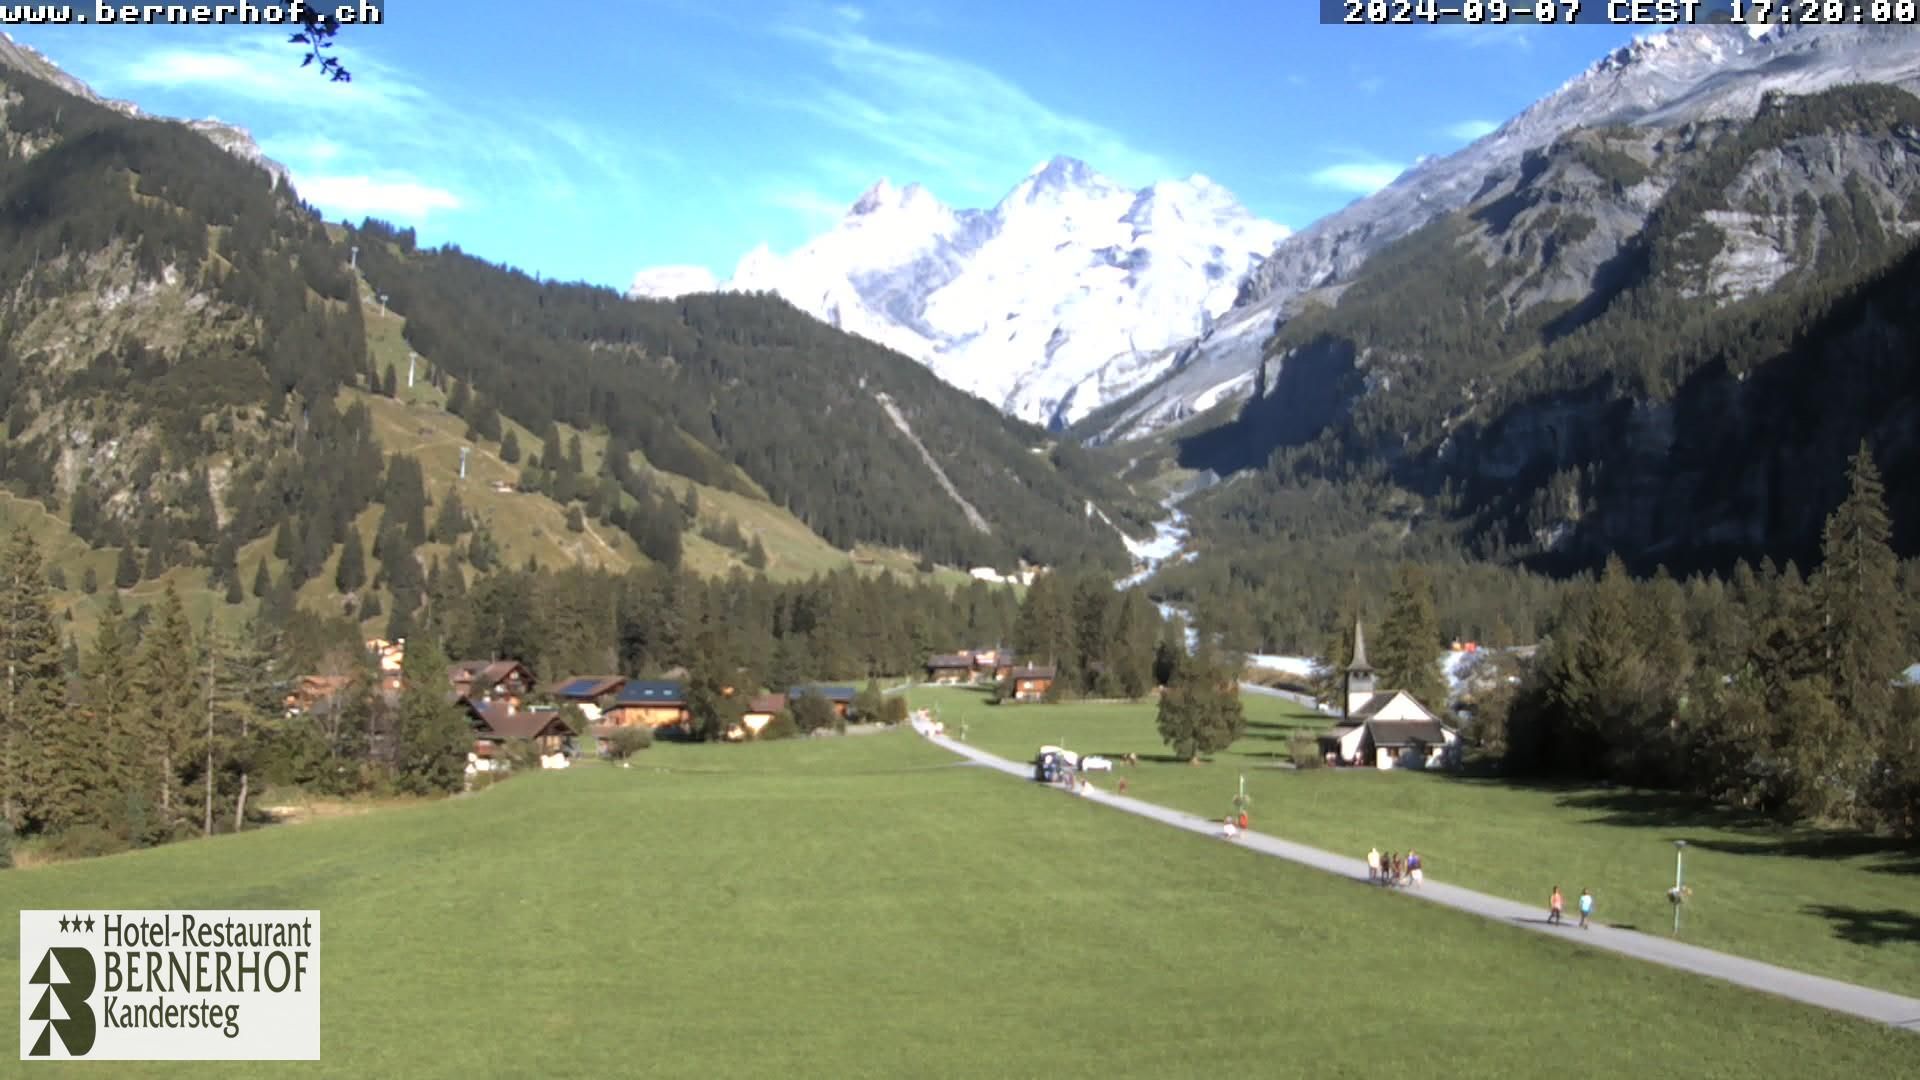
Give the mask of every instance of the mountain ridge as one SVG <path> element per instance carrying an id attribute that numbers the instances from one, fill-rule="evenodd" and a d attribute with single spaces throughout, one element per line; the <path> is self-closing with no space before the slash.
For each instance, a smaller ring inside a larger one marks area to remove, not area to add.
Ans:
<path id="1" fill-rule="evenodd" d="M 923 185 L 880 178 L 856 199 L 835 227 L 784 256 L 762 245 L 747 253 L 724 284 L 700 267 L 656 267 L 637 273 L 628 295 L 673 296 L 712 290 L 775 292 L 824 321 L 917 358 L 947 381 L 1025 420 L 1058 428 L 1159 373 L 1141 360 L 1177 338 L 1197 331 L 1231 304 L 1239 284 L 1287 229 L 1254 217 L 1222 186 L 1202 174 L 1128 189 L 1077 158 L 1059 155 L 1035 164 L 992 208 L 952 209 L 943 204 Z"/>
<path id="2" fill-rule="evenodd" d="M 1731 25 L 1702 25 L 1644 36 L 1607 54 L 1487 135 L 1452 154 L 1425 160 L 1380 190 L 1308 225 L 1283 240 L 1249 276 L 1234 305 L 1206 333 L 1170 346 L 1163 368 L 1172 372 L 1135 399 L 1081 425 L 1083 437 L 1097 444 L 1144 437 L 1197 415 L 1196 401 L 1217 390 L 1216 400 L 1244 397 L 1258 368 L 1265 340 L 1317 290 L 1336 287 L 1383 247 L 1474 200 L 1489 187 L 1514 177 L 1526 154 L 1573 130 L 1610 125 L 1672 129 L 1693 121 L 1750 115 L 1770 89 L 1805 94 L 1852 81 L 1920 86 L 1920 61 L 1908 32 L 1874 27 L 1758 29 Z"/>

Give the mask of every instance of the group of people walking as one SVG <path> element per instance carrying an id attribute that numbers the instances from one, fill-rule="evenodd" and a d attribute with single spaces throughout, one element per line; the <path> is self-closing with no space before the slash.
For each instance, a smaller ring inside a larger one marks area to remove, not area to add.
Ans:
<path id="1" fill-rule="evenodd" d="M 1563 914 L 1564 900 L 1560 887 L 1556 885 L 1552 890 L 1549 901 L 1549 912 L 1547 920 L 1548 925 L 1563 925 Z M 1594 904 L 1594 898 L 1590 890 L 1583 888 L 1578 904 L 1579 916 L 1579 927 L 1588 930 Z"/>
<path id="2" fill-rule="evenodd" d="M 1417 852 L 1410 849 L 1404 856 L 1398 853 L 1382 853 L 1375 847 L 1368 852 L 1367 861 L 1370 882 L 1388 886 L 1403 886 L 1411 884 L 1417 888 L 1423 884 L 1423 871 L 1421 859 Z"/>

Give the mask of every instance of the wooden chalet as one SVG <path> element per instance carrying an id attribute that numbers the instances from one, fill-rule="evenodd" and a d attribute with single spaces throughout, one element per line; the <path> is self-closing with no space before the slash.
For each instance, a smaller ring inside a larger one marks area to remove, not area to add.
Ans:
<path id="1" fill-rule="evenodd" d="M 1383 770 L 1398 767 L 1422 768 L 1449 765 L 1460 750 L 1459 734 L 1405 690 L 1375 690 L 1373 669 L 1368 665 L 1362 627 L 1356 622 L 1353 660 L 1346 673 L 1346 692 L 1340 723 L 1320 738 L 1323 751 L 1341 765 L 1372 766 Z"/>
<path id="2" fill-rule="evenodd" d="M 822 697 L 831 704 L 837 716 L 843 720 L 847 717 L 851 706 L 857 695 L 852 687 L 814 687 L 796 686 L 789 689 L 787 699 L 789 703 L 796 702 L 802 697 L 810 693 Z"/>
<path id="3" fill-rule="evenodd" d="M 383 691 L 398 692 L 403 688 L 404 668 L 405 638 L 398 638 L 391 641 L 379 638 L 366 640 L 366 647 L 378 666 L 380 674 L 380 687 Z"/>
<path id="4" fill-rule="evenodd" d="M 749 701 L 741 719 L 740 725 L 744 736 L 755 737 L 782 711 L 788 707 L 789 702 L 786 695 L 775 693 L 756 696 Z"/>
<path id="5" fill-rule="evenodd" d="M 297 678 L 283 702 L 286 714 L 289 718 L 333 707 L 341 693 L 353 683 L 352 676 L 304 675 Z"/>
<path id="6" fill-rule="evenodd" d="M 1018 657 L 1016 653 L 1009 649 L 1003 649 L 998 651 L 991 673 L 994 682 L 1003 682 L 1012 677 L 1012 673 L 1019 664 Z"/>
<path id="7" fill-rule="evenodd" d="M 459 698 L 480 701 L 503 701 L 518 709 L 533 692 L 536 681 L 530 668 L 517 660 L 468 660 L 449 665 L 448 676 L 453 693 Z"/>
<path id="8" fill-rule="evenodd" d="M 1000 659 L 1005 650 L 995 647 L 970 650 L 970 654 L 973 664 L 973 670 L 975 677 L 991 677 L 996 669 Z"/>
<path id="9" fill-rule="evenodd" d="M 973 656 L 969 653 L 932 655 L 926 663 L 927 682 L 938 684 L 963 684 L 973 680 L 975 670 Z"/>
<path id="10" fill-rule="evenodd" d="M 539 767 L 543 769 L 565 769 L 571 764 L 575 731 L 555 709 L 518 710 L 504 701 L 476 702 L 467 698 L 455 698 L 456 703 L 466 710 L 475 740 L 469 750 L 466 770 L 469 776 L 482 772 L 491 773 L 499 770 L 505 757 L 502 745 L 511 740 L 524 739 L 533 743 L 539 757 Z"/>
<path id="11" fill-rule="evenodd" d="M 1057 668 L 1052 665 L 1042 666 L 1025 666 L 1014 668 L 1009 676 L 1013 683 L 1013 700 L 1025 702 L 1041 701 L 1049 691 L 1057 675 Z"/>
<path id="12" fill-rule="evenodd" d="M 602 710 L 603 727 L 615 727 L 643 725 L 655 730 L 687 723 L 689 717 L 684 682 L 665 680 L 628 680 Z"/>
<path id="13" fill-rule="evenodd" d="M 601 720 L 607 708 L 627 683 L 627 679 L 621 676 L 578 676 L 563 681 L 553 695 L 555 699 L 576 706 L 590 724 Z"/>

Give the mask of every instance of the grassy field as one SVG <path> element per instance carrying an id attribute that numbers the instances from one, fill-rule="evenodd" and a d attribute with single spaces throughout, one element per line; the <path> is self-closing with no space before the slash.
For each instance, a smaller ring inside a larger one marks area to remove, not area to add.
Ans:
<path id="1" fill-rule="evenodd" d="M 1686 881 L 1696 891 L 1683 914 L 1686 941 L 1854 982 L 1920 996 L 1920 850 L 1865 838 L 1790 831 L 1675 797 L 1623 789 L 1552 787 L 1408 772 L 1274 768 L 1286 758 L 1286 736 L 1297 725 L 1320 731 L 1327 723 L 1277 699 L 1247 695 L 1250 731 L 1229 751 L 1202 767 L 1172 762 L 1155 732 L 1153 705 L 991 706 L 975 692 L 919 690 L 915 704 L 937 704 L 950 733 L 966 721 L 970 743 L 1018 760 L 1029 760 L 1040 743 L 1055 742 L 1080 752 L 1141 754 L 1141 765 L 1125 772 L 1131 795 L 1209 816 L 1229 813 L 1239 776 L 1246 775 L 1255 829 L 1357 857 L 1376 844 L 1384 851 L 1419 850 L 1432 878 L 1540 905 L 1556 883 L 1570 896 L 1591 887 L 1602 922 L 1670 934 L 1673 916 L 1664 892 L 1673 883 L 1676 839 L 1687 840 Z"/>
<path id="2" fill-rule="evenodd" d="M 1914 1044 L 1901 1033 L 1497 925 L 1335 879 L 964 766 L 903 732 L 864 737 L 729 747 L 654 747 L 630 770 L 598 766 L 523 778 L 465 798 L 4 875 L 15 907 L 317 907 L 323 915 L 323 1059 L 316 1065 L 116 1064 L 114 1076 L 941 1076 L 1367 1075 L 1390 1069 L 1522 1077 L 1575 1067 L 1585 1075 L 1892 1075 Z M 17 919 L 0 914 L 0 953 L 16 954 Z M 93 1075 L 99 1068 L 40 1066 L 35 1075 Z M 18 1006 L 14 980 L 3 981 L 0 1014 Z"/>

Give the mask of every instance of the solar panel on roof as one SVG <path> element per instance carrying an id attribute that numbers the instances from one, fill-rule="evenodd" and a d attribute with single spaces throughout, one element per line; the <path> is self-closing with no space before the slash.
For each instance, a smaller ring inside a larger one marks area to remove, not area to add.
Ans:
<path id="1" fill-rule="evenodd" d="M 601 683 L 602 679 L 587 677 L 589 678 L 577 678 L 564 685 L 559 691 L 559 696 L 573 696 L 584 695 L 590 692 Z"/>

